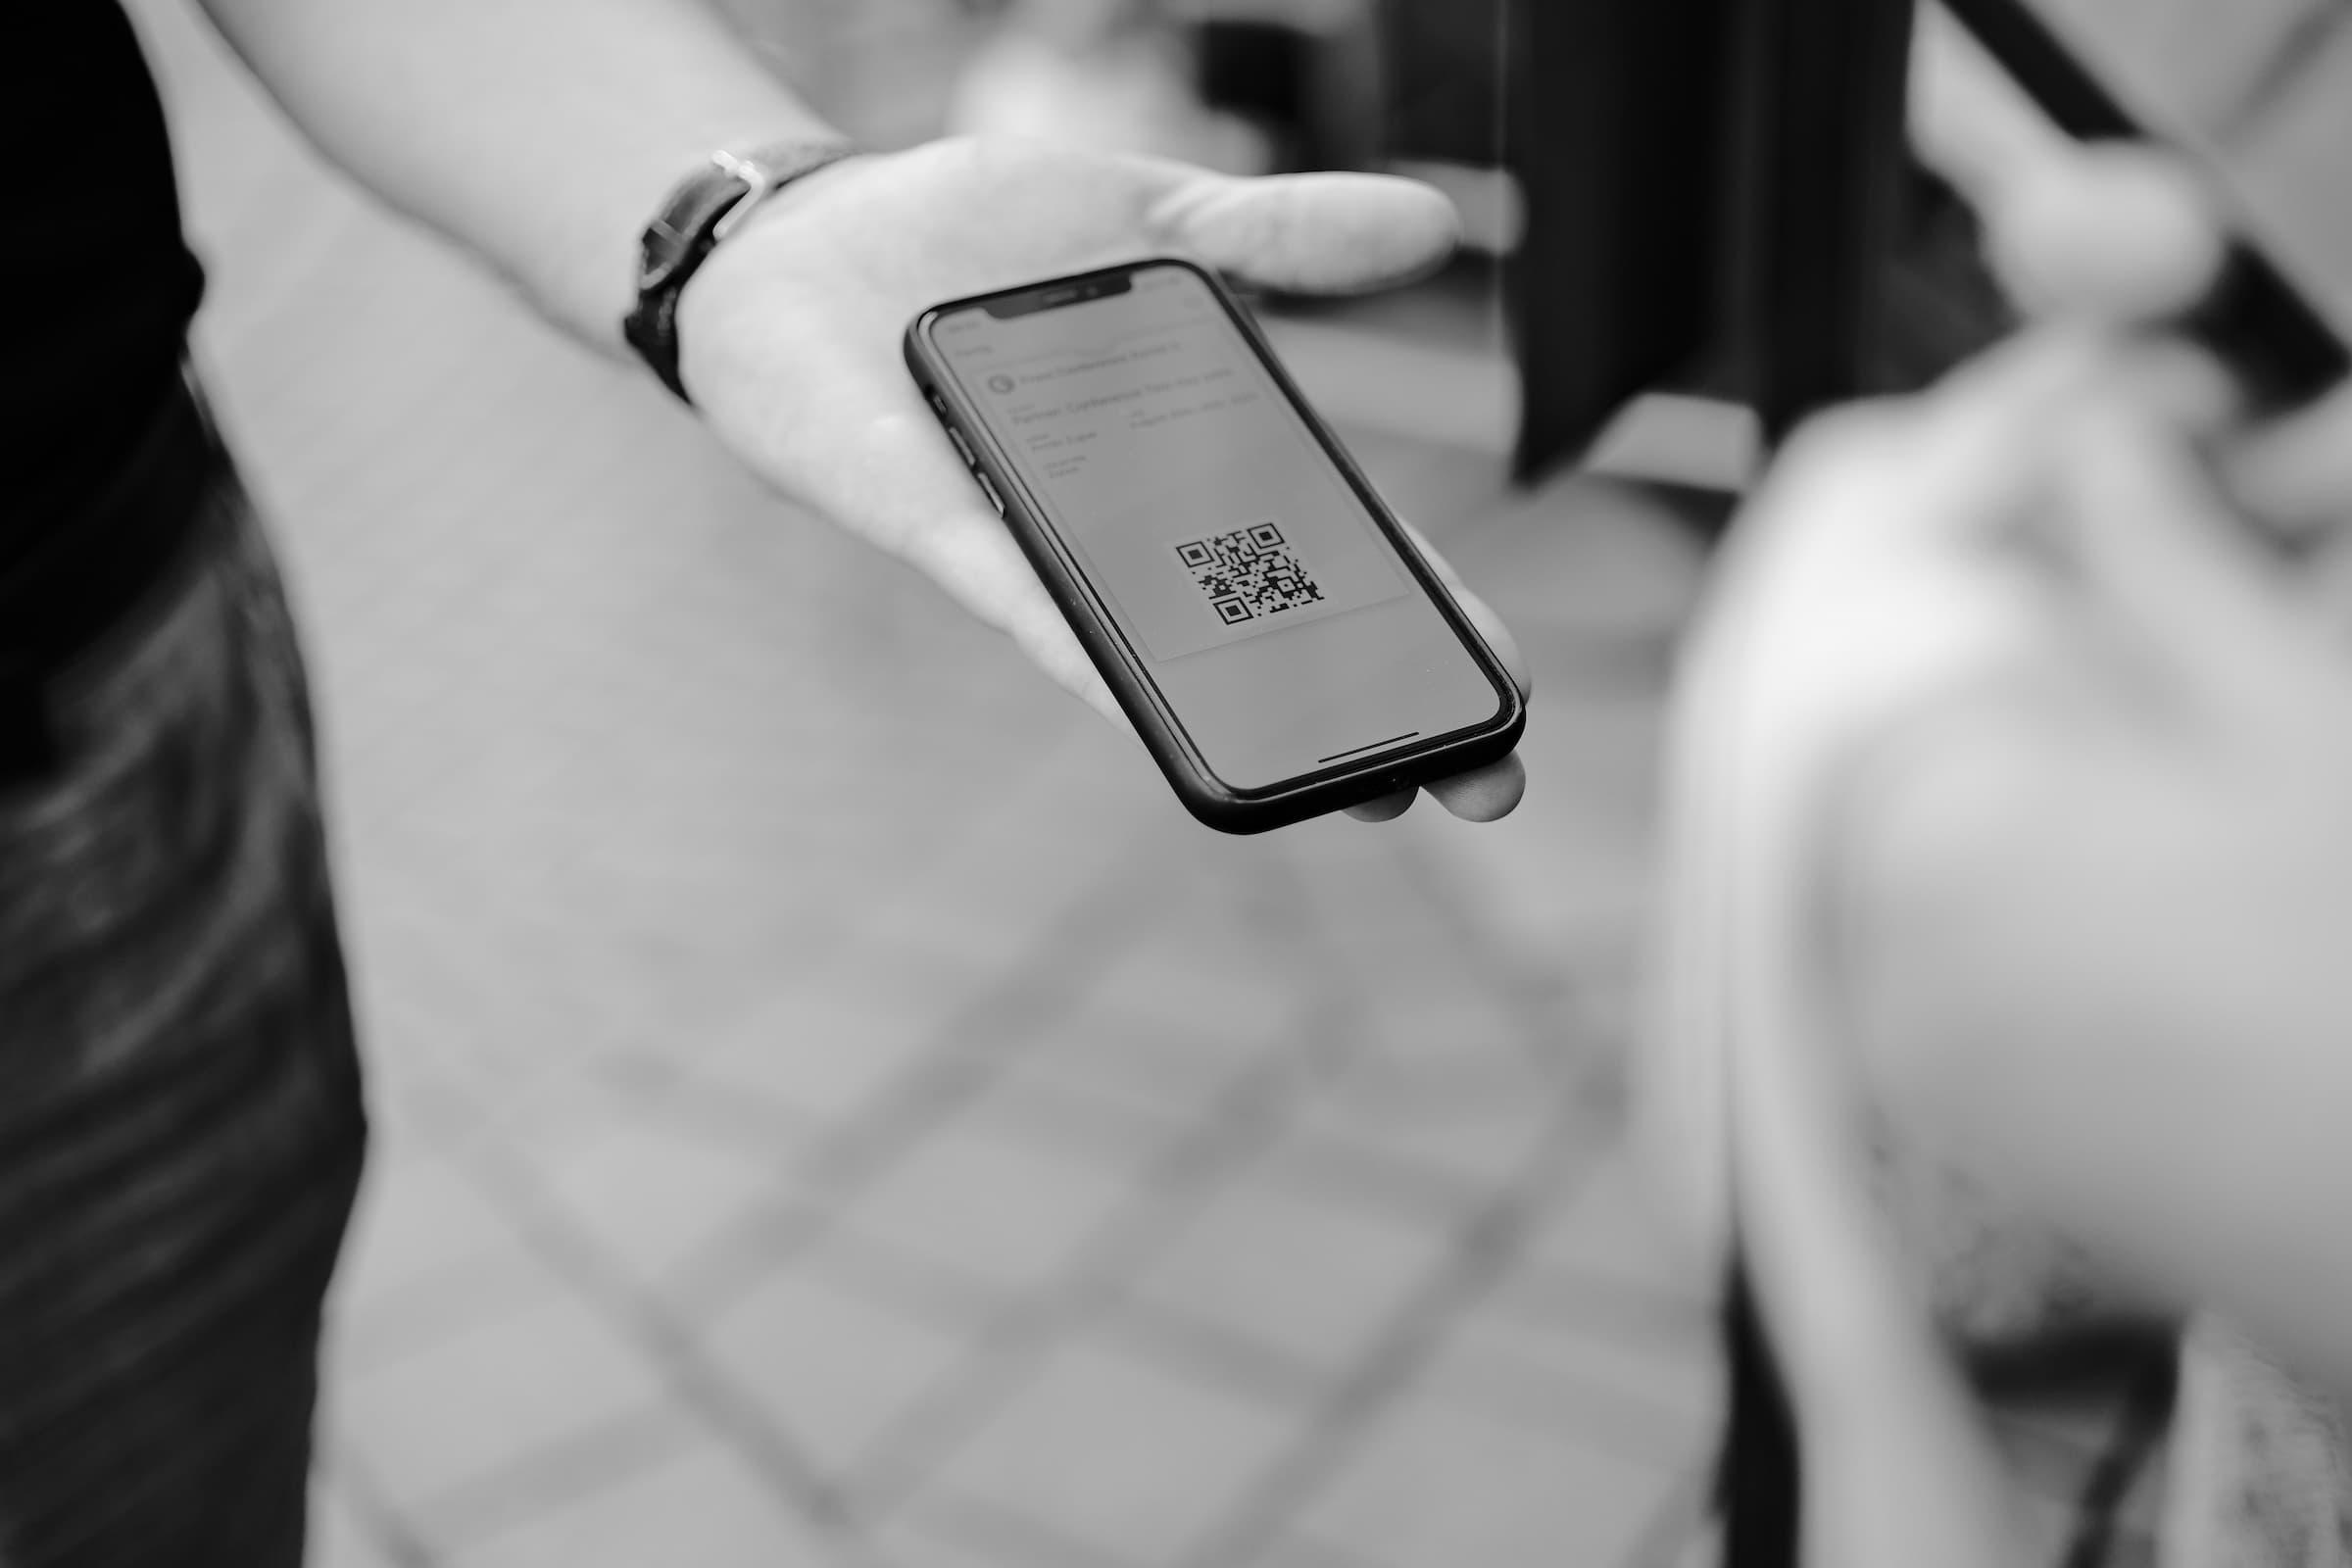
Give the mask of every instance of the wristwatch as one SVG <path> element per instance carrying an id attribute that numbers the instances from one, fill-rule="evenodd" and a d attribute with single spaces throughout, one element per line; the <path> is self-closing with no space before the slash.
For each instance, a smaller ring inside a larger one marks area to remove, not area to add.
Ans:
<path id="1" fill-rule="evenodd" d="M 681 291 L 706 259 L 760 203 L 794 181 L 852 155 L 857 149 L 844 141 L 804 139 L 768 145 L 740 154 L 721 150 L 673 189 L 642 234 L 638 269 L 636 304 L 623 322 L 624 338 L 674 395 L 691 404 L 680 378 L 676 314 Z"/>

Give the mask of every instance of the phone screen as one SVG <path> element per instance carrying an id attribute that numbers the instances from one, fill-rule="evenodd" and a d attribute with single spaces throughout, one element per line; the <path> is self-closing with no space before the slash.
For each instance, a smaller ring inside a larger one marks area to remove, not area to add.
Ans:
<path id="1" fill-rule="evenodd" d="M 931 343 L 1033 504 L 1029 510 L 1058 536 L 1212 772 L 1235 790 L 1257 789 L 1494 720 L 1505 700 L 1287 397 L 1209 284 L 1184 266 L 1145 265 L 1131 270 L 1124 290 L 1040 308 L 1026 295 L 942 312 L 929 324 Z"/>

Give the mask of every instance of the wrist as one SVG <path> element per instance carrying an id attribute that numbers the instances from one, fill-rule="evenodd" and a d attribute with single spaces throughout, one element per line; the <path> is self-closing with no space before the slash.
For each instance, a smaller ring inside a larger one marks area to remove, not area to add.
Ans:
<path id="1" fill-rule="evenodd" d="M 623 323 L 623 339 L 675 396 L 693 402 L 683 377 L 680 318 L 687 291 L 712 258 L 765 209 L 778 202 L 802 182 L 852 157 L 855 149 L 843 138 L 827 136 L 800 138 L 743 150 L 720 149 L 674 186 L 640 235 L 635 298 Z"/>
<path id="2" fill-rule="evenodd" d="M 835 163 L 768 198 L 711 254 L 679 295 L 677 318 L 680 378 L 691 404 L 711 420 L 733 387 L 772 380 L 777 365 L 799 363 L 799 350 L 784 348 L 777 339 L 792 312 L 780 310 L 782 305 L 812 305 L 818 317 L 827 317 L 841 290 L 843 219 L 838 192 L 885 155 L 863 152 Z"/>

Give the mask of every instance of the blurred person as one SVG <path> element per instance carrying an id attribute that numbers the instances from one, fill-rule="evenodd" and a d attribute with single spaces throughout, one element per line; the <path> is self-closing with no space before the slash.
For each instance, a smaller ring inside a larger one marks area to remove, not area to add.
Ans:
<path id="1" fill-rule="evenodd" d="M 362 1163 L 365 1115 L 325 858 L 302 663 L 262 529 L 182 359 L 203 277 L 181 238 L 165 122 L 128 21 L 113 2 L 10 7 L 0 22 L 0 123 L 16 156 L 3 262 L 18 306 L 1 349 L 0 544 L 0 1562 L 14 1568 L 154 1564 L 278 1568 L 301 1559 L 318 1316 Z M 1058 147 L 944 141 L 891 154 L 855 154 L 692 0 L 207 0 L 210 17 L 316 144 L 388 202 L 469 248 L 551 319 L 602 350 L 636 354 L 776 491 L 917 568 L 1114 723 L 1118 713 L 1057 612 L 934 422 L 899 360 L 904 322 L 937 301 L 1171 250 L 1286 290 L 1348 291 L 1393 284 L 1437 265 L 1453 239 L 1451 209 L 1426 187 L 1361 175 L 1235 180 L 1186 166 Z M 1432 790 L 1456 814 L 1484 820 L 1511 809 L 1524 782 L 1511 760 Z M 1493 615 L 1470 601 L 1486 633 L 1517 662 Z M 1391 817 L 1409 794 L 1357 810 Z"/>
<path id="2" fill-rule="evenodd" d="M 2179 172 L 2126 150 L 2085 154 L 1989 216 L 2008 283 L 2038 318 L 2015 341 L 1917 398 L 1836 413 L 1799 435 L 1741 522 L 1688 658 L 1677 701 L 1657 1082 L 1702 1233 L 1722 1249 L 1734 1225 L 1796 1419 L 1804 1478 L 1802 1560 L 1813 1568 L 2027 1563 L 2002 1467 L 1879 1187 L 1878 1139 L 1920 1145 L 1975 1174 L 2011 1211 L 2046 1220 L 2189 1318 L 2159 1557 L 2167 1568 L 2319 1568 L 2352 1562 L 2352 1255 L 2342 1211 L 2352 1173 L 2352 659 L 2335 530 L 2352 512 L 2352 392 L 2279 420 L 2247 416 L 2223 367 L 2165 327 L 2213 278 L 2220 235 Z"/>

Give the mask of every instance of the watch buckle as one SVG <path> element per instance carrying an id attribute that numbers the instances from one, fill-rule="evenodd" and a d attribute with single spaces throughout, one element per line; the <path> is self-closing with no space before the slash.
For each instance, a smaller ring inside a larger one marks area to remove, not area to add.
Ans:
<path id="1" fill-rule="evenodd" d="M 731 176 L 743 182 L 746 188 L 717 220 L 710 230 L 713 245 L 724 240 L 779 183 L 776 173 L 767 168 L 724 151 L 712 154 L 711 163 Z"/>

